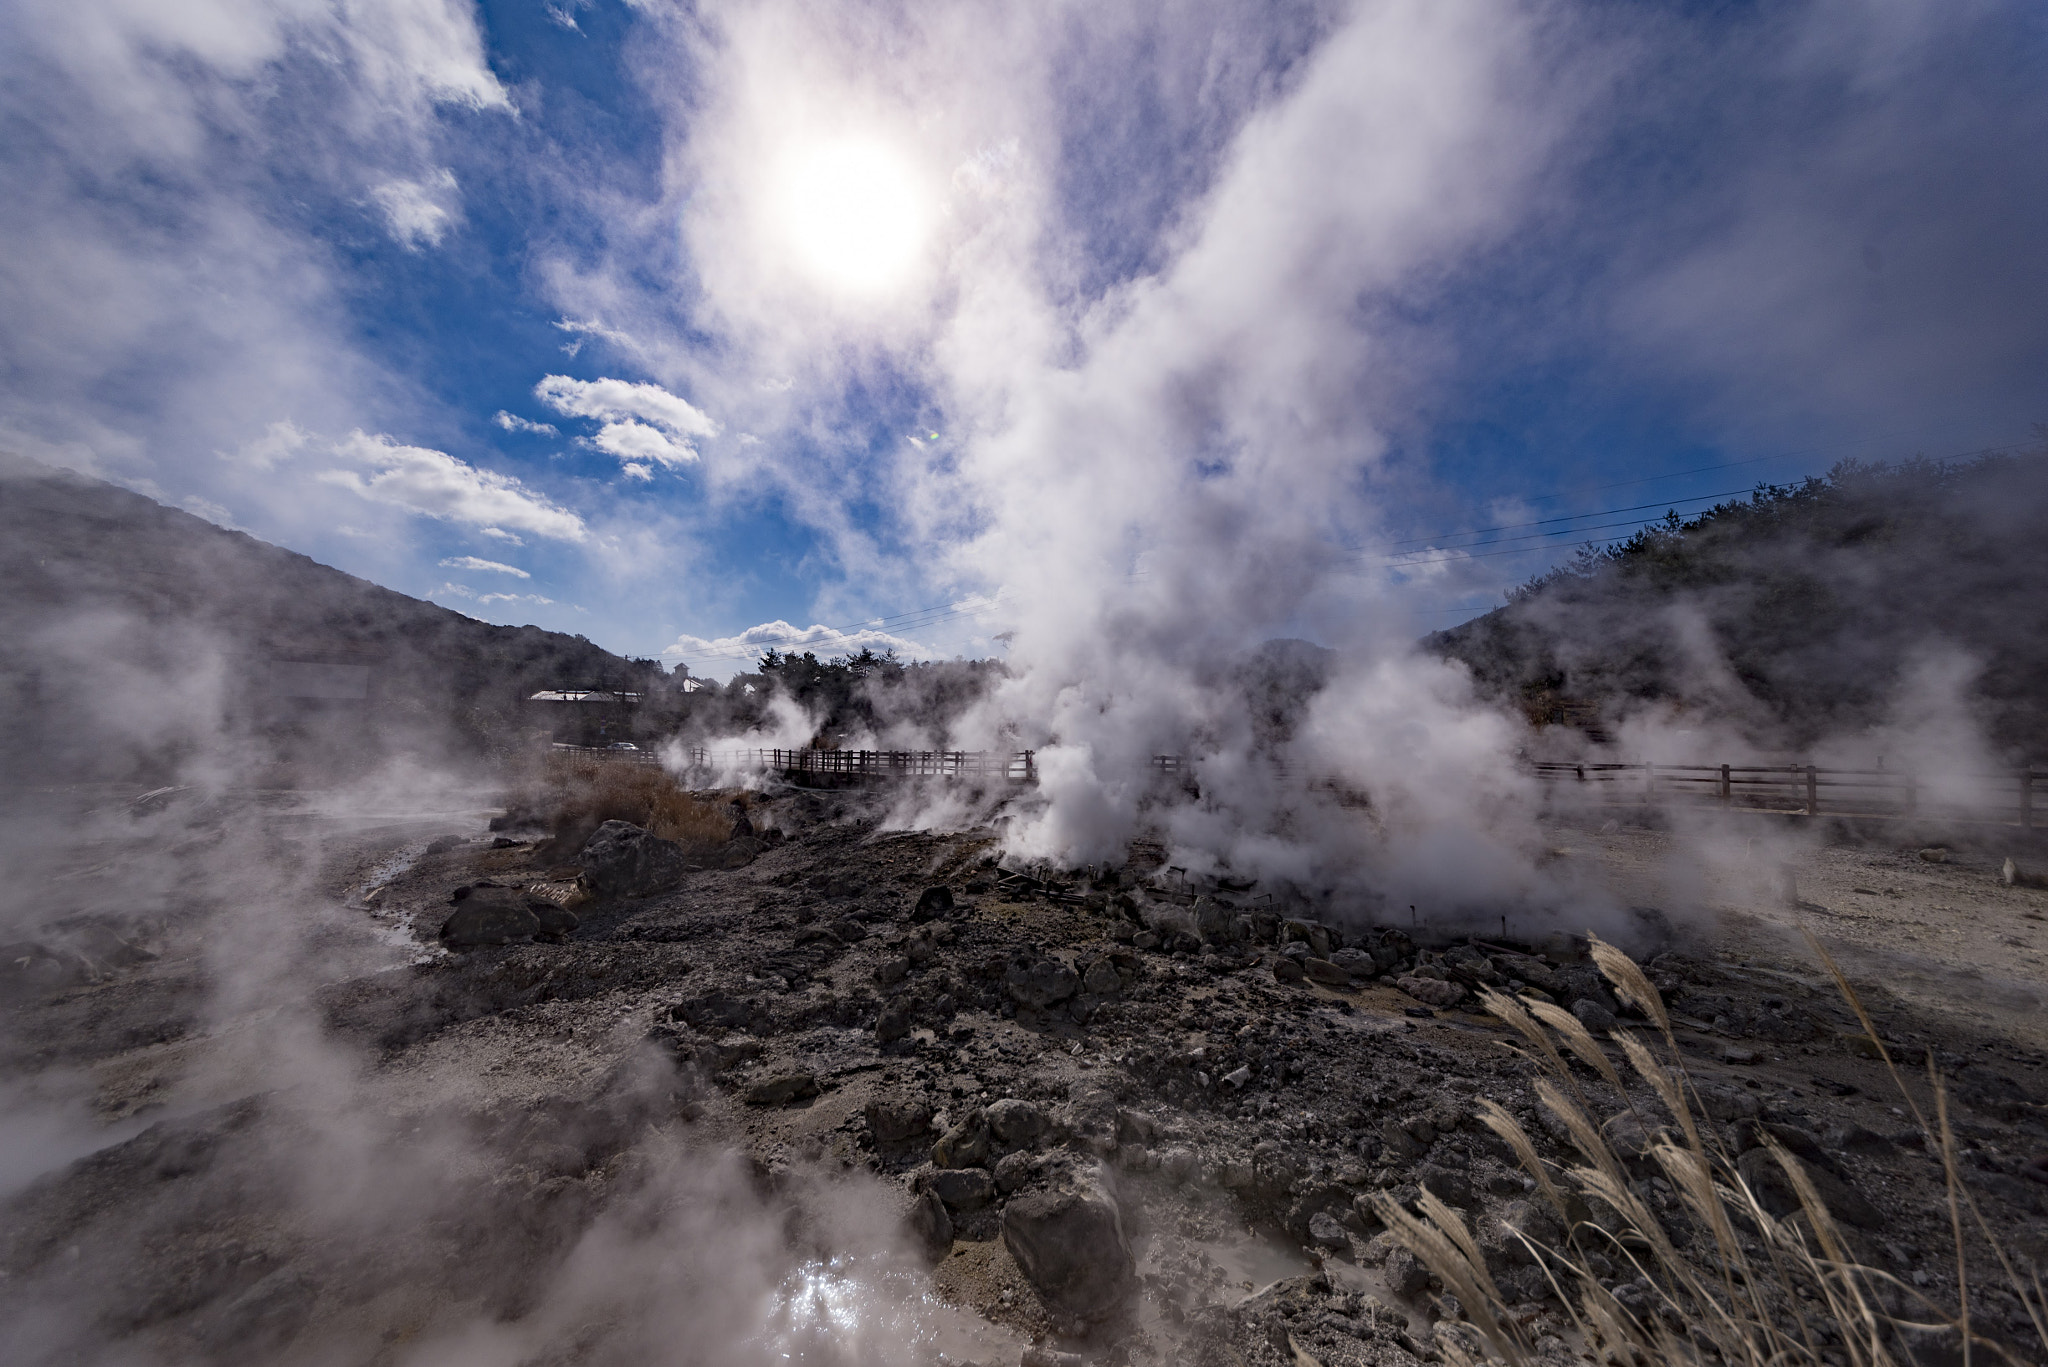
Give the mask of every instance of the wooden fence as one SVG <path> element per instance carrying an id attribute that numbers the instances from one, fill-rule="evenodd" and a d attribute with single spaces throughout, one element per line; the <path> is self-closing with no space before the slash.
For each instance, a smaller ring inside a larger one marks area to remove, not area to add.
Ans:
<path id="1" fill-rule="evenodd" d="M 1038 778 L 1034 751 L 1000 752 L 978 751 L 894 751 L 791 749 L 749 749 L 714 751 L 700 746 L 686 751 L 688 767 L 701 770 L 771 772 L 792 776 L 841 778 L 850 781 L 927 777 L 972 778 L 1033 784 Z"/>
<path id="2" fill-rule="evenodd" d="M 1703 802 L 1760 810 L 1843 815 L 1917 816 L 2015 821 L 2023 828 L 2033 828 L 2042 786 L 2048 783 L 2048 772 L 2028 768 L 2003 774 L 1963 776 L 1969 791 L 1958 798 L 1954 785 L 1944 784 L 1939 796 L 1915 776 L 1897 771 L 1821 769 L 1811 765 L 1689 765 L 1552 762 L 1532 765 L 1539 778 L 1555 784 L 1584 785 L 1597 800 L 1652 804 L 1672 800 Z"/>

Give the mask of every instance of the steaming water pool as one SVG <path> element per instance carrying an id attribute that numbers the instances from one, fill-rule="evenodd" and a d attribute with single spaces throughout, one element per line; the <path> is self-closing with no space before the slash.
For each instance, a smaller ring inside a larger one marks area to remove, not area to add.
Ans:
<path id="1" fill-rule="evenodd" d="M 926 1274 L 874 1259 L 840 1257 L 803 1263 L 787 1275 L 774 1289 L 758 1342 L 762 1361 L 815 1364 L 819 1367 L 890 1367 L 948 1359 L 1013 1360 L 1023 1346 L 1014 1336 L 951 1305 L 932 1293 Z"/>

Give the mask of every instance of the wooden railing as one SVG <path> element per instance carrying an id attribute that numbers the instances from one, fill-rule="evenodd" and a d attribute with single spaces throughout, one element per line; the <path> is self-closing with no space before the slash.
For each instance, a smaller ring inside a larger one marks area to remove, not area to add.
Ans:
<path id="1" fill-rule="evenodd" d="M 1912 774 L 1897 771 L 1823 769 L 1810 765 L 1679 765 L 1644 763 L 1545 763 L 1532 765 L 1538 778 L 1557 784 L 1585 785 L 1602 800 L 1652 804 L 1675 799 L 1710 802 L 1734 807 L 1819 814 L 1951 817 L 2015 821 L 2023 828 L 2033 828 L 2042 786 L 2048 784 L 2048 772 L 2027 768 L 2003 774 L 1961 776 L 1960 783 L 1944 783 L 1938 792 Z"/>
<path id="2" fill-rule="evenodd" d="M 691 769 L 782 773 L 788 775 L 841 777 L 855 780 L 934 777 L 945 778 L 981 778 L 1033 784 L 1038 778 L 1034 751 L 1000 752 L 978 751 L 901 751 L 778 749 L 713 750 L 695 746 L 684 753 Z"/>

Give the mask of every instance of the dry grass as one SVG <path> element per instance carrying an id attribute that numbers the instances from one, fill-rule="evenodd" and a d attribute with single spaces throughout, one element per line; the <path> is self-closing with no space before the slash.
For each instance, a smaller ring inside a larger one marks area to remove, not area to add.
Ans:
<path id="1" fill-rule="evenodd" d="M 709 849 L 725 844 L 731 837 L 735 819 L 727 800 L 706 798 L 684 791 L 668 773 L 656 766 L 580 755 L 549 757 L 523 806 L 551 829 L 558 845 L 578 847 L 604 820 L 622 820 L 645 828 L 652 834 L 694 849 Z"/>
<path id="2" fill-rule="evenodd" d="M 1546 1274 L 1578 1337 L 1597 1361 L 1619 1364 L 1743 1364 L 1749 1367 L 1888 1367 L 1915 1361 L 1908 1336 L 1943 1335 L 1964 1363 L 2021 1361 L 1972 1327 L 1967 1235 L 1978 1233 L 2045 1343 L 2043 1286 L 2010 1259 L 1961 1181 L 1943 1081 L 1929 1063 L 1930 1108 L 1923 1108 L 1885 1051 L 1894 1083 L 1944 1165 L 1955 1260 L 1945 1304 L 1858 1258 L 1798 1159 L 1767 1137 L 1764 1145 L 1798 1197 L 1798 1211 L 1773 1217 L 1712 1128 L 1681 1057 L 1661 998 L 1642 970 L 1621 951 L 1594 939 L 1594 959 L 1620 996 L 1650 1018 L 1664 1055 L 1630 1030 L 1614 1033 L 1629 1066 L 1661 1104 L 1669 1121 L 1636 1168 L 1641 1181 L 1608 1143 L 1557 1043 L 1615 1085 L 1621 1080 L 1604 1051 L 1567 1012 L 1532 1013 L 1521 1000 L 1486 991 L 1486 1006 L 1532 1046 L 1538 1099 L 1561 1120 L 1582 1160 L 1574 1166 L 1548 1164 L 1514 1115 L 1491 1101 L 1481 1101 L 1481 1121 L 1510 1147 L 1568 1230 L 1557 1248 L 1521 1239 Z M 1440 1331 L 1438 1344 L 1450 1364 L 1531 1363 L 1533 1346 L 1489 1275 L 1483 1252 L 1459 1215 L 1424 1190 L 1415 1215 L 1383 1195 L 1376 1203 L 1384 1224 L 1456 1297 L 1468 1323 Z M 1852 988 L 1820 945 L 1808 939 L 1873 1041 L 1878 1033 Z M 1596 1253 L 1634 1284 L 1624 1303 L 1590 1268 Z M 1668 1181 L 1677 1205 L 1659 1217 L 1646 1177 L 1651 1171 Z"/>

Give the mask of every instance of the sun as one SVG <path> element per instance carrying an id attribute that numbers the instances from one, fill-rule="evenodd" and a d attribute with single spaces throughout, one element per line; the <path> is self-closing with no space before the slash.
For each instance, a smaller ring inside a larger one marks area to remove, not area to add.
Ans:
<path id="1" fill-rule="evenodd" d="M 865 137 L 845 137 L 796 147 L 784 158 L 778 179 L 775 213 L 786 245 L 803 272 L 836 292 L 867 296 L 884 294 L 904 283 L 912 275 L 930 234 L 930 195 L 910 160 L 885 142 Z"/>

